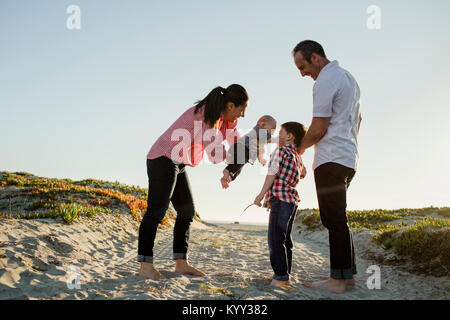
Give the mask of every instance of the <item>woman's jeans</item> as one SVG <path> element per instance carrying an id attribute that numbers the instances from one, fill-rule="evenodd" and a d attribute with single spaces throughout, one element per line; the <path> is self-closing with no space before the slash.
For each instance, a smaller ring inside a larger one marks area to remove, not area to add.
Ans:
<path id="1" fill-rule="evenodd" d="M 281 281 L 287 281 L 291 272 L 292 262 L 292 252 L 293 244 L 291 236 L 292 225 L 296 215 L 297 206 L 293 204 L 281 201 L 275 197 L 271 197 L 270 201 L 271 207 L 269 218 L 268 235 L 268 242 L 270 254 L 270 261 L 274 272 L 273 279 Z"/>
<path id="2" fill-rule="evenodd" d="M 357 273 L 356 269 L 352 234 L 347 223 L 346 204 L 346 192 L 355 173 L 355 170 L 333 162 L 329 162 L 319 166 L 314 170 L 314 174 L 318 201 L 321 220 L 323 225 L 328 229 L 329 235 L 331 277 L 335 279 L 350 279 Z"/>
<path id="3" fill-rule="evenodd" d="M 146 212 L 141 222 L 139 230 L 138 255 L 138 262 L 148 262 L 153 263 L 153 251 L 155 238 L 158 226 L 164 217 L 171 201 L 177 213 L 174 229 L 173 246 L 173 259 L 187 259 L 187 255 L 190 225 L 194 218 L 195 214 L 195 209 L 189 183 L 184 164 L 177 164 L 167 157 L 160 157 L 155 159 L 147 159 L 147 170 L 149 182 L 147 206 Z"/>

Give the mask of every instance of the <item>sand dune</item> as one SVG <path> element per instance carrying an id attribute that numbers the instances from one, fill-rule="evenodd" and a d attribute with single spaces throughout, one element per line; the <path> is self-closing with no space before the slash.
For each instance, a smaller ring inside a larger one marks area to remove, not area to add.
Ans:
<path id="1" fill-rule="evenodd" d="M 307 232 L 298 222 L 294 227 L 294 262 L 291 280 L 293 287 L 289 290 L 269 287 L 272 273 L 268 257 L 267 226 L 227 225 L 209 225 L 194 221 L 191 234 L 189 262 L 209 275 L 204 278 L 182 275 L 173 272 L 174 264 L 172 258 L 172 227 L 161 228 L 157 235 L 155 251 L 156 265 L 167 280 L 155 281 L 141 278 L 136 275 L 140 264 L 136 261 L 137 251 L 137 222 L 128 214 L 115 215 L 101 214 L 93 218 L 80 217 L 74 224 L 69 225 L 58 219 L 40 219 L 30 220 L 0 219 L 0 299 L 390 299 L 449 299 L 450 279 L 413 274 L 394 266 L 381 265 L 381 289 L 368 289 L 366 283 L 369 276 L 366 272 L 367 267 L 376 263 L 366 257 L 378 249 L 371 244 L 367 232 L 355 232 L 354 239 L 356 248 L 358 273 L 356 277 L 357 285 L 342 295 L 312 290 L 302 286 L 303 282 L 313 280 L 328 273 L 328 240 L 326 231 Z M 68 287 L 67 280 L 75 274 L 69 266 L 78 267 L 80 272 L 80 289 L 74 288 L 75 281 L 71 282 L 72 289 Z"/>

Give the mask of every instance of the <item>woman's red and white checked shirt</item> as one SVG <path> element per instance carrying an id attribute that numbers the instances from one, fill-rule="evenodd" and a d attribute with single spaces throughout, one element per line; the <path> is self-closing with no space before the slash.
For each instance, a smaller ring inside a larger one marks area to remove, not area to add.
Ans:
<path id="1" fill-rule="evenodd" d="M 158 138 L 149 151 L 147 155 L 147 159 L 154 159 L 163 156 L 167 157 L 175 162 L 184 164 L 193 167 L 197 166 L 202 160 L 205 152 L 206 152 L 210 161 L 215 164 L 222 162 L 226 157 L 226 151 L 222 141 L 226 140 L 228 145 L 232 145 L 240 136 L 236 128 L 237 120 L 233 122 L 227 121 L 222 118 L 219 119 L 217 126 L 220 129 L 211 128 L 204 121 L 204 105 L 194 114 L 195 107 L 191 107 L 186 111 Z"/>
<path id="2" fill-rule="evenodd" d="M 273 175 L 277 175 L 272 186 L 266 194 L 264 201 L 264 207 L 267 207 L 271 196 L 273 196 L 284 202 L 296 204 L 301 201 L 299 195 L 296 189 L 296 186 L 300 180 L 306 176 L 306 169 L 301 158 L 298 154 L 295 147 L 291 144 L 286 144 L 275 149 L 270 158 L 268 169 L 268 174 Z"/>

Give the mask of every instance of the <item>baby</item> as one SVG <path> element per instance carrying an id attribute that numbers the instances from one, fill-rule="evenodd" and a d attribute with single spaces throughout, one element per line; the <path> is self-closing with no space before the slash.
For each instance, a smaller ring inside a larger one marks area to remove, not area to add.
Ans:
<path id="1" fill-rule="evenodd" d="M 263 115 L 258 121 L 256 126 L 248 133 L 239 139 L 238 139 L 236 143 L 230 147 L 226 158 L 227 166 L 223 172 L 223 176 L 220 180 L 223 188 L 228 188 L 230 182 L 234 180 L 240 173 L 244 165 L 248 162 L 253 165 L 256 159 L 264 166 L 266 162 L 265 158 L 264 160 L 265 146 L 267 143 L 271 142 L 272 136 L 276 129 L 277 123 L 273 117 L 269 115 Z"/>

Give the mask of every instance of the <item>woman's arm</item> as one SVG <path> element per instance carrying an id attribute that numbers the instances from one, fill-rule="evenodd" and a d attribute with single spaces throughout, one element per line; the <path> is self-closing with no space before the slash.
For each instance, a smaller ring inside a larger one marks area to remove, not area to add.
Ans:
<path id="1" fill-rule="evenodd" d="M 237 120 L 234 122 L 225 121 L 221 124 L 219 132 L 217 129 L 205 127 L 204 125 L 202 134 L 203 138 L 203 145 L 206 153 L 209 159 L 213 164 L 217 164 L 222 162 L 226 159 L 227 151 L 223 143 L 225 139 L 230 147 L 233 145 L 236 140 L 240 138 L 240 133 L 236 130 Z"/>
<path id="2" fill-rule="evenodd" d="M 233 121 L 235 122 L 225 121 L 224 122 L 222 126 L 221 131 L 224 137 L 224 140 L 226 140 L 229 146 L 232 146 L 237 140 L 241 138 L 241 136 L 238 130 L 237 129 L 237 120 Z"/>

